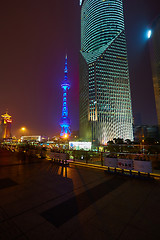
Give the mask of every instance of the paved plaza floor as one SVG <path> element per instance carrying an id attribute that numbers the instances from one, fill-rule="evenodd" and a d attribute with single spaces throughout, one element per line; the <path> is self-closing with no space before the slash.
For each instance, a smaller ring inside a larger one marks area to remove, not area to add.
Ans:
<path id="1" fill-rule="evenodd" d="M 160 239 L 160 182 L 146 179 L 138 179 L 106 173 L 102 170 L 83 167 L 70 163 L 69 167 L 64 167 L 55 165 L 49 161 L 38 159 L 22 159 L 17 155 L 8 151 L 0 151 L 0 240 L 8 240 L 12 239 L 23 240 L 28 239 L 41 240 L 68 240 L 87 240 L 91 239 L 96 240 L 109 240 L 113 239 L 128 240 L 133 240 Z"/>

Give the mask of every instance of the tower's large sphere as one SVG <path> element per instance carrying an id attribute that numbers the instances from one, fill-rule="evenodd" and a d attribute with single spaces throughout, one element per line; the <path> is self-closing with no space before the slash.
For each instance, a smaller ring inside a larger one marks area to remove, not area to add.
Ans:
<path id="1" fill-rule="evenodd" d="M 60 126 L 63 127 L 69 127 L 70 125 L 70 120 L 67 116 L 66 118 L 62 117 L 60 120 Z"/>

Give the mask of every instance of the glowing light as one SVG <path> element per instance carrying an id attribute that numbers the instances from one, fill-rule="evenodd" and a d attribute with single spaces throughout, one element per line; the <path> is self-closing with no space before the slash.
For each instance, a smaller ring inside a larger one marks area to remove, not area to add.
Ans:
<path id="1" fill-rule="evenodd" d="M 65 139 L 69 138 L 68 137 L 68 134 L 64 134 L 63 137 Z"/>
<path id="2" fill-rule="evenodd" d="M 12 117 L 7 113 L 3 114 L 5 115 L 1 115 L 2 118 L 10 119 Z"/>
<path id="3" fill-rule="evenodd" d="M 27 129 L 24 127 L 22 127 L 21 130 L 24 131 Z"/>
<path id="4" fill-rule="evenodd" d="M 8 123 L 12 123 L 12 121 L 13 120 L 9 119 L 5 121 Z"/>
<path id="5" fill-rule="evenodd" d="M 80 7 L 82 3 L 82 0 L 80 0 Z"/>
<path id="6" fill-rule="evenodd" d="M 151 38 L 152 33 L 151 29 L 150 31 L 149 29 L 147 35 L 149 40 L 150 36 Z"/>

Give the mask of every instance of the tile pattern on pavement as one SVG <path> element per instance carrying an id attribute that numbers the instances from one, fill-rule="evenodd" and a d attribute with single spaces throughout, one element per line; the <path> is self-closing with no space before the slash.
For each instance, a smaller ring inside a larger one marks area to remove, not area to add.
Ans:
<path id="1" fill-rule="evenodd" d="M 121 240 L 160 239 L 160 230 L 159 232 L 160 220 L 159 216 L 160 208 L 160 182 L 135 179 L 119 176 L 106 174 L 101 170 L 87 168 L 70 165 L 70 167 L 65 168 L 51 164 L 50 162 L 43 160 L 39 163 L 35 164 L 20 164 L 14 165 L 14 161 L 19 162 L 15 155 L 12 159 L 12 154 L 5 153 L 5 159 L 8 159 L 8 167 L 0 166 L 0 183 L 5 182 L 4 179 L 8 179 L 8 186 L 10 182 L 15 182 L 12 186 L 0 188 L 0 240 L 6 240 L 19 239 L 38 240 L 43 239 L 48 240 L 53 239 L 60 240 L 78 240 L 93 239 Z M 51 214 L 51 222 L 44 218 L 44 213 Z M 0 154 L 0 162 L 4 160 L 2 152 Z M 54 215 L 54 225 L 52 221 Z M 3 186 L 7 185 L 7 181 Z"/>

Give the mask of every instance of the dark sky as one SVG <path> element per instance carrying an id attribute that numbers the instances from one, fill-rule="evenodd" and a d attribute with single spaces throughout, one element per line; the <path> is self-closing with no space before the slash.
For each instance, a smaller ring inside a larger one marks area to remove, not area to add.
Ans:
<path id="1" fill-rule="evenodd" d="M 7 108 L 13 119 L 13 134 L 18 134 L 20 127 L 26 126 L 28 130 L 28 134 L 36 134 L 52 136 L 59 134 L 60 130 L 58 122 L 61 116 L 62 104 L 62 92 L 60 84 L 64 76 L 64 58 L 67 51 L 68 57 L 69 78 L 71 82 L 71 88 L 69 92 L 69 114 L 72 124 L 72 130 L 77 130 L 79 126 L 79 112 L 78 108 L 79 104 L 78 79 L 79 78 L 78 67 L 80 43 L 80 9 L 78 0 L 31 0 L 20 0 L 14 1 L 9 0 L 1 2 L 0 17 L 0 79 L 1 83 L 0 88 L 0 114 L 4 113 Z M 137 124 L 140 120 L 144 124 L 157 124 L 156 114 L 149 57 L 149 51 L 146 36 L 146 32 L 147 28 L 152 21 L 160 12 L 160 0 L 154 0 L 150 1 L 144 0 L 124 0 L 125 19 L 128 53 L 132 97 L 133 115 Z"/>

